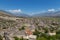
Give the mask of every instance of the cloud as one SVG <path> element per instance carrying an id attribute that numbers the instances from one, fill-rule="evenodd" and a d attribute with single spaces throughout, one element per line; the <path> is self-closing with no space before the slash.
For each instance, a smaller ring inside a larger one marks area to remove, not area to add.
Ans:
<path id="1" fill-rule="evenodd" d="M 57 11 L 54 9 L 48 9 L 49 12 L 53 11 Z"/>
<path id="2" fill-rule="evenodd" d="M 6 10 L 12 13 L 21 13 L 22 12 L 21 9 L 16 9 L 12 10 Z"/>
<path id="3" fill-rule="evenodd" d="M 57 9 L 60 10 L 60 8 Z"/>

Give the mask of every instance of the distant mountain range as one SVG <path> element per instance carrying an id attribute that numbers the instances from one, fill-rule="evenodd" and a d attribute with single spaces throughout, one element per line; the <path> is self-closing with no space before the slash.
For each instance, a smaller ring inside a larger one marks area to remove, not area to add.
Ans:
<path id="1" fill-rule="evenodd" d="M 21 17 L 60 17 L 60 11 L 52 12 L 54 11 L 49 12 L 39 13 L 32 15 L 33 16 L 23 13 L 11 13 L 6 11 L 0 10 L 0 17 L 1 15 L 4 16 L 14 16 L 18 17 L 16 16 Z"/>
<path id="2" fill-rule="evenodd" d="M 48 12 L 50 11 L 42 13 L 34 14 L 33 17 L 60 17 L 60 11 L 52 12 L 54 11 Z"/>
<path id="3" fill-rule="evenodd" d="M 6 11 L 0 10 L 0 16 L 4 16 L 15 17 L 29 17 L 29 15 L 22 13 L 11 13 Z"/>

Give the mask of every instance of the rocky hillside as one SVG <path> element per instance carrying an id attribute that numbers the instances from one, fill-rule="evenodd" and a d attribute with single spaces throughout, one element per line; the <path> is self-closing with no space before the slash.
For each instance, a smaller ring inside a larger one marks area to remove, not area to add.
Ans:
<path id="1" fill-rule="evenodd" d="M 9 17 L 13 17 L 14 16 L 5 11 L 1 10 L 0 11 L 0 16 L 6 17 L 5 16 Z"/>

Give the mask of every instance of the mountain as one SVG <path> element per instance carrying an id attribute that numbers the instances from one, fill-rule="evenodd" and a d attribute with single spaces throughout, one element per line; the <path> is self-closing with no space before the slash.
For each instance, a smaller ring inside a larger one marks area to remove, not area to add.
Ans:
<path id="1" fill-rule="evenodd" d="M 60 17 L 60 11 L 55 11 L 57 12 L 51 11 L 46 12 L 42 13 L 38 13 L 33 15 L 32 16 L 25 13 L 11 13 L 6 11 L 0 10 L 0 16 L 4 16 L 13 17 Z"/>
<path id="2" fill-rule="evenodd" d="M 0 10 L 0 16 L 4 16 L 13 17 L 30 17 L 30 15 L 23 13 L 12 13 L 2 10 Z"/>
<path id="3" fill-rule="evenodd" d="M 35 17 L 60 17 L 60 11 L 53 12 L 52 10 L 51 12 L 47 11 L 49 12 L 39 13 L 32 16 Z"/>
<path id="4" fill-rule="evenodd" d="M 14 15 L 20 17 L 30 17 L 30 15 L 23 13 L 13 13 L 15 14 L 11 13 Z"/>
<path id="5" fill-rule="evenodd" d="M 15 17 L 15 16 L 8 12 L 1 10 L 0 11 L 0 16 L 6 17 L 4 16 L 9 17 Z"/>

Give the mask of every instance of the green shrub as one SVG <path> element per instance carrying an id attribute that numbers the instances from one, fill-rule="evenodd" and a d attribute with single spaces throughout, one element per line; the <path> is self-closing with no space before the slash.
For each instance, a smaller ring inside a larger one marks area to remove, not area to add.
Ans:
<path id="1" fill-rule="evenodd" d="M 17 37 L 14 37 L 15 40 L 21 40 Z"/>

